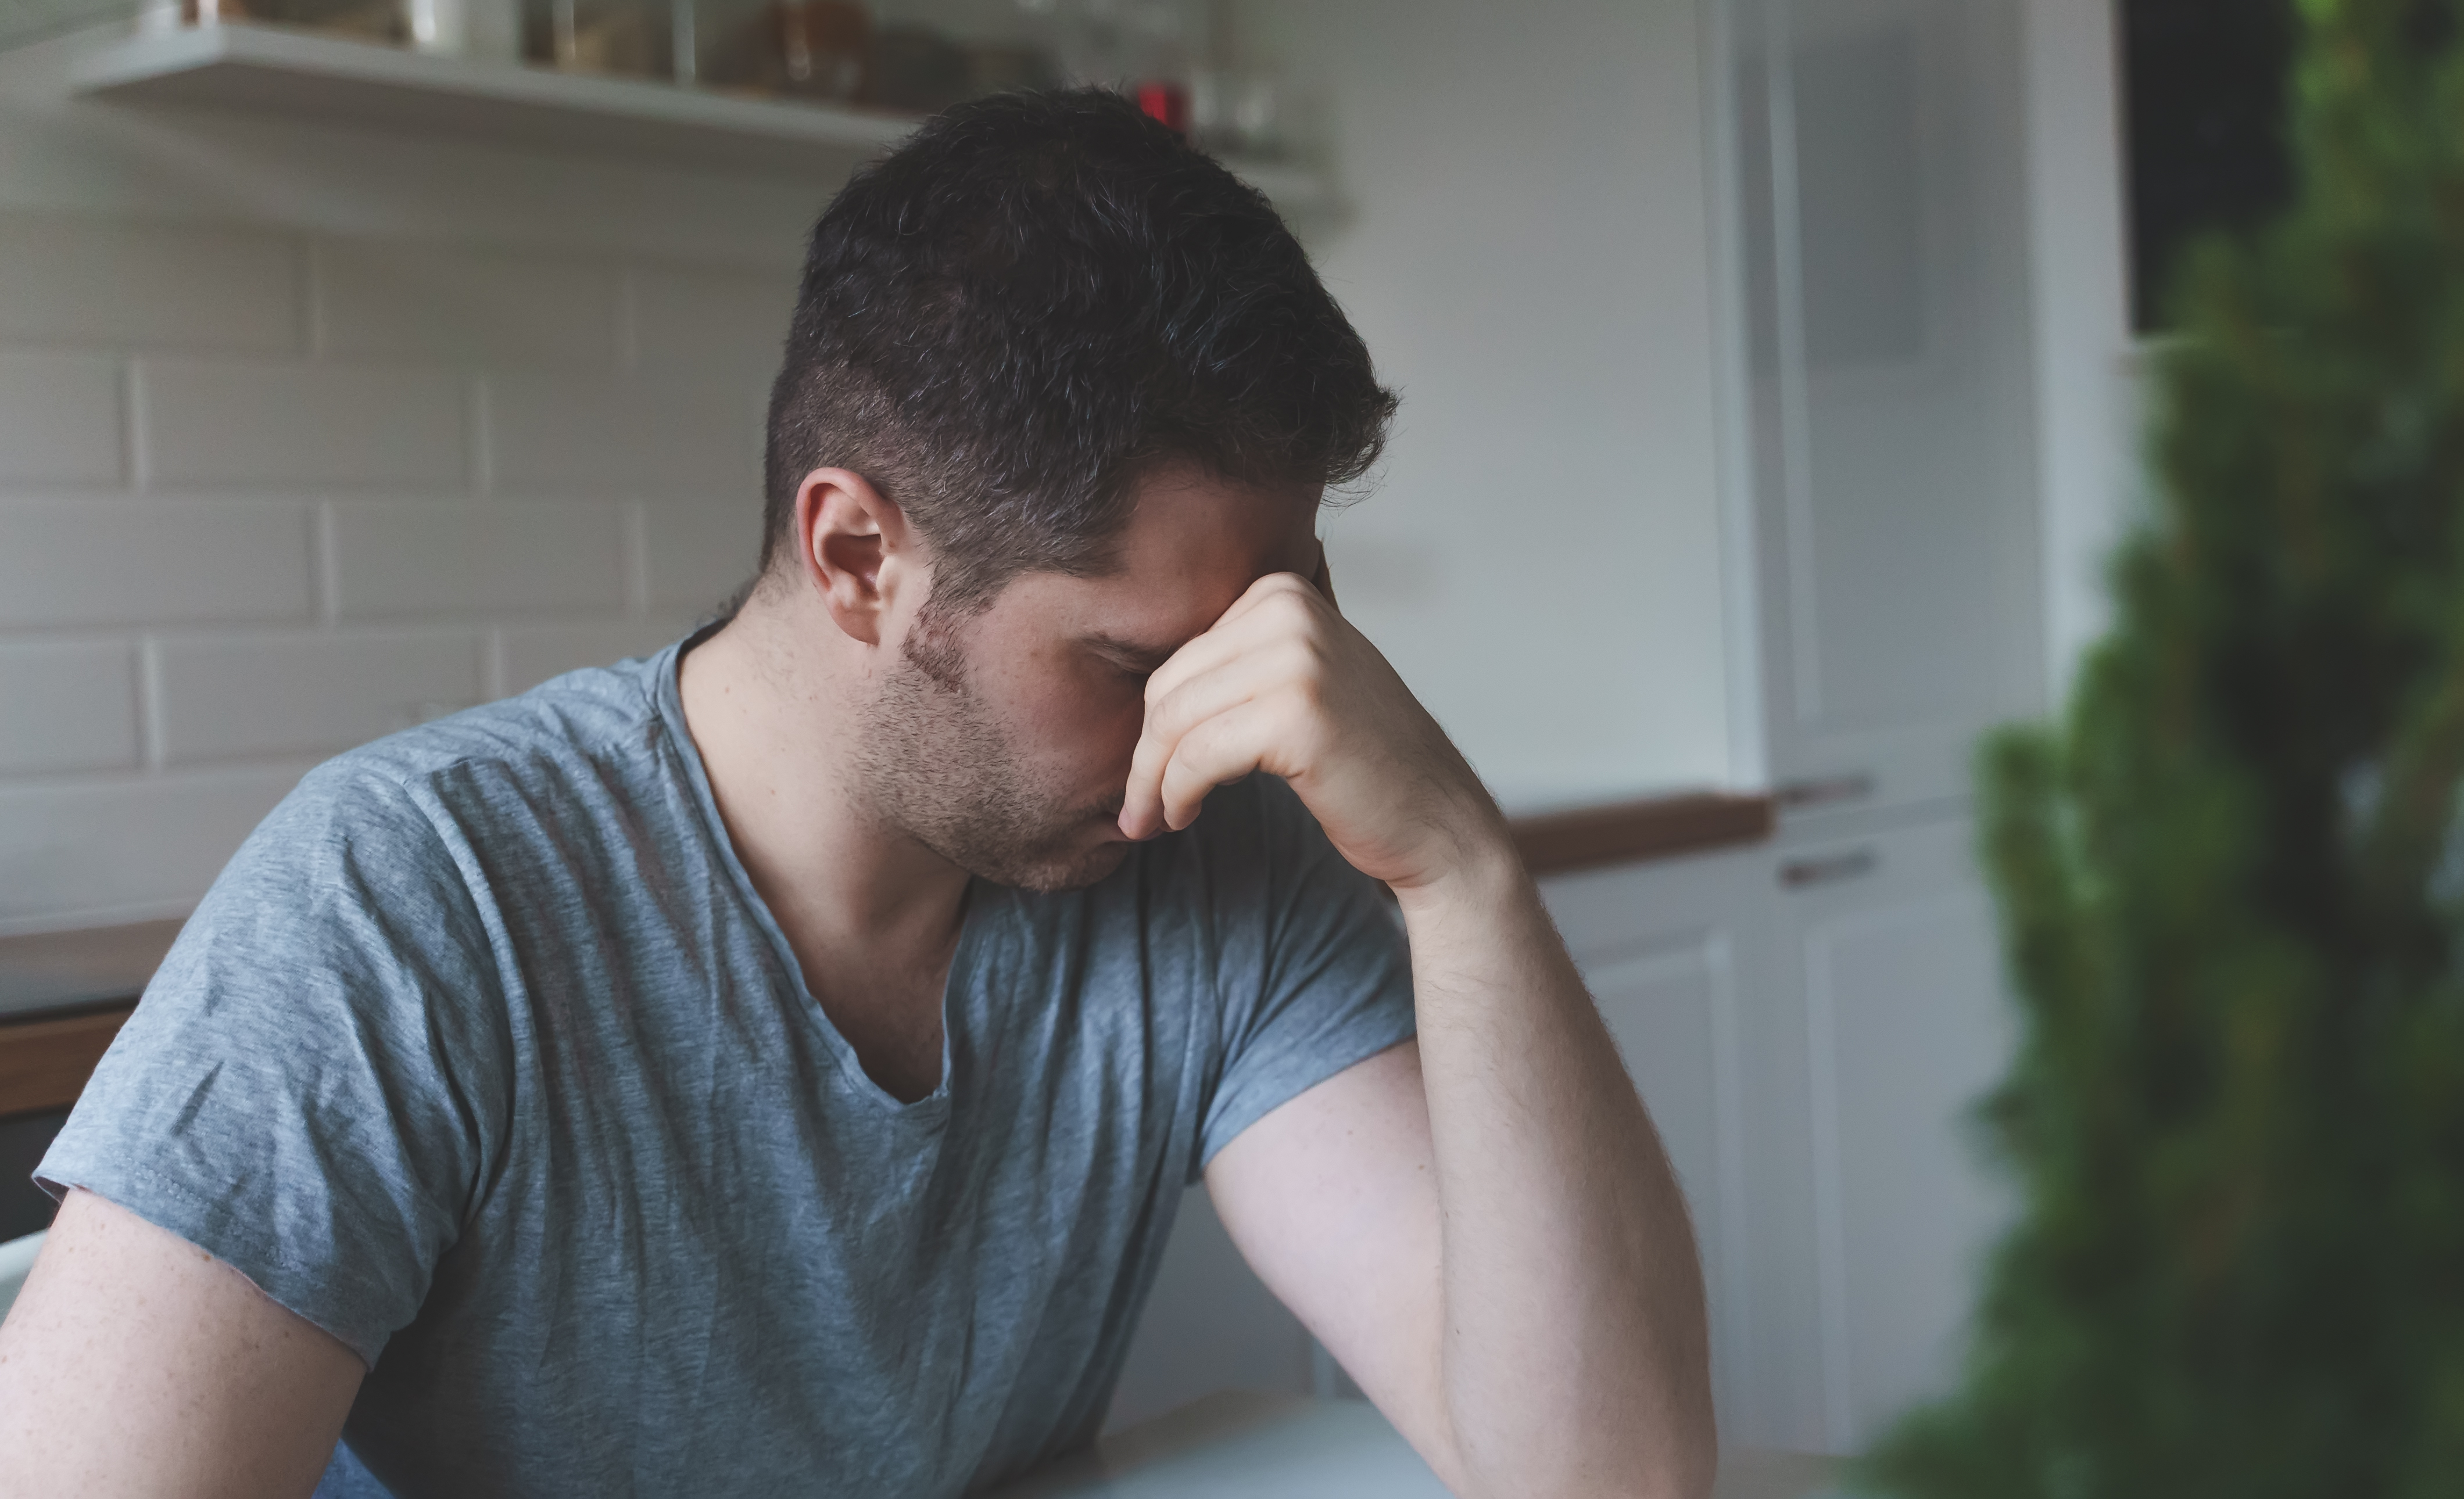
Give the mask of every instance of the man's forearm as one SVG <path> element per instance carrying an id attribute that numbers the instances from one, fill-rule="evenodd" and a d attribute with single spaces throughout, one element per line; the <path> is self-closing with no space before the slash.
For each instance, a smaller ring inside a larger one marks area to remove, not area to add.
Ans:
<path id="1" fill-rule="evenodd" d="M 1308 1306 L 1331 1282 L 1358 1300 L 1419 1303 L 1380 1319 L 1388 1357 L 1374 1360 L 1398 1421 L 1443 1423 L 1420 1437 L 1454 1481 L 1474 1494 L 1610 1493 L 1700 1499 L 1714 1466 L 1701 1278 L 1683 1201 L 1652 1128 L 1478 777 L 1376 650 L 1334 610 L 1322 565 L 1317 585 L 1289 573 L 1262 578 L 1205 633 L 1183 646 L 1146 681 L 1146 718 L 1124 792 L 1121 831 L 1135 839 L 1193 822 L 1209 788 L 1261 769 L 1286 781 L 1352 868 L 1396 890 L 1409 926 L 1419 1028 L 1418 1066 L 1429 1132 L 1418 1162 L 1435 1175 L 1436 1196 L 1417 1192 L 1411 1212 L 1387 1211 L 1375 1236 L 1412 1257 L 1435 1249 L 1436 1286 L 1417 1264 L 1388 1267 L 1411 1290 L 1402 1298 L 1361 1284 L 1339 1251 L 1300 1251 L 1254 1223 L 1243 1251 L 1290 1276 L 1287 1298 Z M 1289 1158 L 1269 1142 L 1209 1173 L 1235 1205 L 1252 1203 L 1258 1184 L 1239 1161 Z M 1355 1141 L 1337 1155 L 1400 1164 L 1409 1154 L 1396 1136 L 1381 1150 Z M 1350 1338 L 1358 1309 L 1316 1303 L 1319 1322 Z M 1438 1389 L 1425 1384 L 1429 1346 L 1437 1347 Z"/>
<path id="2" fill-rule="evenodd" d="M 1463 1477 L 1473 1493 L 1705 1495 L 1715 1461 L 1702 1277 L 1683 1202 L 1661 1143 L 1566 951 L 1510 848 L 1502 846 L 1472 860 L 1450 882 L 1399 892 L 1411 940 L 1424 1079 L 1442 1216 L 1443 1394 Z"/>

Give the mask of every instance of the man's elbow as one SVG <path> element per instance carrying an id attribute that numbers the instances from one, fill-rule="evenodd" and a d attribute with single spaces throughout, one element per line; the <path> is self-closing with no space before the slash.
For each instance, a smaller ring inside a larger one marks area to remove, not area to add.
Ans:
<path id="1" fill-rule="evenodd" d="M 1705 1419 L 1699 1429 L 1672 1432 L 1644 1451 L 1635 1453 L 1598 1479 L 1560 1490 L 1569 1499 L 1709 1499 L 1715 1485 L 1719 1446 L 1709 1420 Z"/>
<path id="2" fill-rule="evenodd" d="M 1715 1426 L 1706 1409 L 1702 1419 L 1660 1452 L 1656 1461 L 1645 1465 L 1641 1482 L 1631 1488 L 1613 1491 L 1641 1495 L 1653 1499 L 1708 1499 L 1714 1488 L 1718 1465 L 1718 1444 Z"/>
<path id="3" fill-rule="evenodd" d="M 1700 1419 L 1668 1423 L 1639 1422 L 1630 1430 L 1601 1432 L 1595 1444 L 1568 1443 L 1556 1450 L 1496 1466 L 1489 1470 L 1465 1472 L 1457 1490 L 1462 1499 L 1710 1499 L 1719 1464 L 1716 1431 L 1706 1407 Z"/>

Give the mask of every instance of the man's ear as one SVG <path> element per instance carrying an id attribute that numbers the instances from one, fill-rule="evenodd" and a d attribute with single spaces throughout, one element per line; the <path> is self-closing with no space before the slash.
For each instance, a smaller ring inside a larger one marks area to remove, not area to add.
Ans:
<path id="1" fill-rule="evenodd" d="M 915 537 L 900 510 L 861 475 L 846 469 L 825 468 L 807 474 L 798 493 L 794 524 L 803 578 L 821 599 L 841 629 L 852 638 L 870 645 L 881 644 L 884 619 L 898 593 L 926 584 Z"/>

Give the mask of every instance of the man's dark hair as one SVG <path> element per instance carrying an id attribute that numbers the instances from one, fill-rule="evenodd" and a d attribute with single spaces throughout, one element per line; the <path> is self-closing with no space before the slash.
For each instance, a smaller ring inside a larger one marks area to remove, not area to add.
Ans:
<path id="1" fill-rule="evenodd" d="M 1397 398 L 1377 384 L 1366 348 L 1265 197 L 1112 92 L 1093 90 L 998 95 L 943 111 L 891 155 L 856 173 L 817 222 L 768 418 L 762 572 L 791 544 L 795 496 L 808 472 L 832 465 L 861 474 L 903 512 L 936 554 L 935 603 L 962 612 L 983 605 L 1020 571 L 1102 572 L 1142 474 L 1172 460 L 1250 486 L 1341 485 L 1360 478 L 1376 460 Z"/>

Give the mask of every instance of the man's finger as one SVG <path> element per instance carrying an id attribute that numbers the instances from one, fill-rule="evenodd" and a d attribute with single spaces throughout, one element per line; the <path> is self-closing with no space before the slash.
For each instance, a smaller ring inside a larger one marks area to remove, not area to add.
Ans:
<path id="1" fill-rule="evenodd" d="M 1265 639 L 1228 655 L 1209 669 L 1195 673 L 1149 701 L 1145 716 L 1144 733 L 1170 741 L 1205 718 L 1279 686 L 1313 682 L 1324 661 L 1320 651 L 1308 638 L 1288 637 Z"/>
<path id="2" fill-rule="evenodd" d="M 1162 776 L 1159 792 L 1165 826 L 1178 830 L 1194 822 L 1212 788 L 1259 769 L 1271 749 L 1289 735 L 1290 700 L 1285 694 L 1248 700 L 1201 721 L 1179 738 Z"/>
<path id="3" fill-rule="evenodd" d="M 1272 641 L 1225 655 L 1221 663 L 1184 681 L 1149 705 L 1142 736 L 1135 747 L 1124 796 L 1122 828 L 1134 837 L 1161 828 L 1161 783 L 1182 737 L 1195 726 L 1260 695 L 1299 680 L 1309 672 L 1315 655 L 1304 641 Z"/>
<path id="4" fill-rule="evenodd" d="M 1143 688 L 1147 713 L 1151 717 L 1156 705 L 1194 678 L 1217 669 L 1250 648 L 1259 632 L 1254 628 L 1226 628 L 1221 622 L 1184 643 L 1151 674 Z"/>
<path id="5" fill-rule="evenodd" d="M 1282 602 L 1320 604 L 1325 600 L 1313 584 L 1293 572 L 1281 572 L 1261 576 L 1221 615 L 1214 628 L 1222 628 L 1264 607 Z"/>
<path id="6" fill-rule="evenodd" d="M 1296 575 L 1278 574 L 1255 583 L 1208 630 L 1185 643 L 1151 675 L 1144 691 L 1149 709 L 1195 676 L 1221 666 L 1225 661 L 1268 640 L 1282 625 L 1275 611 L 1259 607 L 1265 601 L 1292 596 L 1298 582 Z M 1270 588 L 1262 586 L 1277 579 L 1287 580 Z"/>

